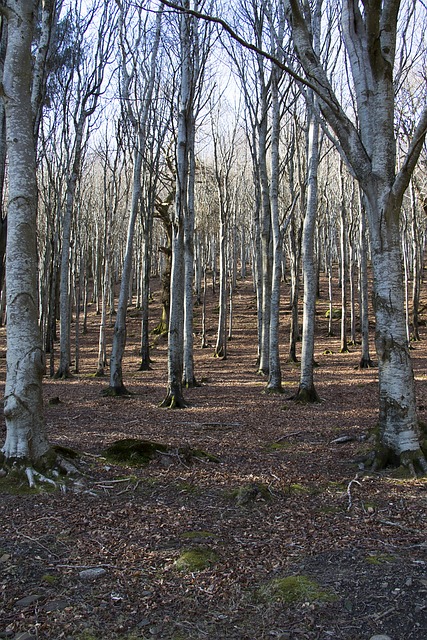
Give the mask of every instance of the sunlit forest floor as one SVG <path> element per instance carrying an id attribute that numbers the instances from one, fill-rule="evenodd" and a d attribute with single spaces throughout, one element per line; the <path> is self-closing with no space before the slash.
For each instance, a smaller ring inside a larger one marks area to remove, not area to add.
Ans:
<path id="1" fill-rule="evenodd" d="M 80 372 L 69 381 L 54 381 L 46 377 L 44 386 L 46 422 L 51 442 L 79 451 L 81 475 L 69 483 L 65 491 L 35 491 L 0 480 L 0 638 L 53 640 L 158 639 L 260 640 L 273 638 L 295 640 L 365 640 L 382 633 L 394 640 L 425 640 L 427 625 L 427 480 L 403 478 L 391 470 L 381 474 L 364 472 L 362 461 L 373 445 L 371 433 L 377 418 L 377 369 L 359 370 L 360 346 L 352 346 L 349 353 L 340 354 L 339 320 L 335 320 L 336 337 L 327 337 L 326 284 L 318 303 L 315 381 L 322 403 L 304 407 L 289 399 L 298 387 L 299 366 L 287 364 L 289 316 L 287 283 L 283 285 L 282 339 L 284 395 L 263 394 L 266 381 L 256 371 L 256 304 L 251 282 L 239 282 L 234 298 L 234 325 L 226 360 L 214 359 L 218 298 L 209 289 L 207 320 L 209 348 L 200 349 L 201 308 L 195 310 L 195 370 L 200 386 L 185 391 L 187 409 L 165 410 L 158 407 L 166 392 L 166 340 L 160 337 L 152 347 L 152 371 L 139 372 L 140 312 L 130 308 L 124 382 L 133 395 L 127 398 L 102 397 L 109 378 L 95 378 L 99 320 L 91 306 L 87 335 L 81 337 Z M 117 440 L 130 438 L 157 442 L 153 459 L 145 465 L 137 457 L 122 463 L 106 458 L 106 448 Z M 414 345 L 413 353 L 420 418 L 427 421 L 427 365 L 426 328 L 421 327 L 422 341 Z M 155 287 L 150 313 L 153 328 L 160 319 L 160 296 Z M 5 333 L 1 328 L 1 376 L 5 376 Z M 0 439 L 4 442 L 5 428 L 1 418 Z"/>

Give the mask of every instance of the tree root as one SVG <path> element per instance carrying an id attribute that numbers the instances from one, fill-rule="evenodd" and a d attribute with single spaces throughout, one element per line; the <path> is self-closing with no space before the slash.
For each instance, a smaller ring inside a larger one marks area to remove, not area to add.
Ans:
<path id="1" fill-rule="evenodd" d="M 0 478 L 10 477 L 10 482 L 20 484 L 18 483 L 26 480 L 30 489 L 36 488 L 41 485 L 48 485 L 54 488 L 59 488 L 65 492 L 65 477 L 82 475 L 73 460 L 80 456 L 72 450 L 59 446 L 54 446 L 45 453 L 38 461 L 34 463 L 27 458 L 7 458 L 3 455 L 1 460 L 0 458 L 1 470 Z"/>
<path id="2" fill-rule="evenodd" d="M 282 386 L 271 385 L 267 384 L 263 391 L 266 394 L 283 394 L 284 390 Z"/>
<path id="3" fill-rule="evenodd" d="M 300 385 L 296 394 L 290 397 L 289 399 L 301 404 L 305 404 L 320 403 L 321 400 L 313 384 L 310 388 L 303 387 Z"/>
<path id="4" fill-rule="evenodd" d="M 196 378 L 193 376 L 192 380 L 187 380 L 183 379 L 183 387 L 185 387 L 187 389 L 192 388 L 196 388 L 201 386 L 201 384 L 197 382 Z"/>
<path id="5" fill-rule="evenodd" d="M 138 371 L 151 371 L 152 369 L 152 368 L 148 362 L 142 361 L 139 367 L 138 366 Z M 151 363 L 151 360 L 150 361 Z"/>
<path id="6" fill-rule="evenodd" d="M 374 368 L 377 366 L 376 365 L 373 360 L 370 359 L 372 358 L 368 358 L 362 357 L 359 362 L 358 368 L 361 369 Z"/>
<path id="7" fill-rule="evenodd" d="M 27 475 L 28 483 L 30 488 L 34 488 L 36 484 L 35 479 L 40 482 L 50 484 L 57 488 L 57 483 L 51 479 L 38 472 L 32 467 L 26 467 L 25 471 L 26 477 Z"/>
<path id="8" fill-rule="evenodd" d="M 62 369 L 64 368 L 60 368 L 54 375 L 53 378 L 56 380 L 67 380 L 75 378 L 68 368 Z"/>
<path id="9" fill-rule="evenodd" d="M 162 408 L 174 409 L 179 408 L 185 408 L 188 406 L 181 393 L 169 391 L 167 394 L 165 399 L 160 403 L 159 407 Z"/>
<path id="10" fill-rule="evenodd" d="M 427 461 L 424 452 L 420 449 L 413 451 L 406 451 L 398 455 L 389 448 L 380 447 L 375 451 L 373 463 L 371 469 L 373 471 L 380 471 L 387 468 L 395 468 L 395 472 L 405 476 L 405 474 L 413 478 L 419 477 L 420 471 L 423 476 L 427 476 Z"/>
<path id="11" fill-rule="evenodd" d="M 109 386 L 108 388 L 103 390 L 101 393 L 102 396 L 107 397 L 130 397 L 132 396 L 131 392 L 127 390 L 127 388 L 123 385 L 122 385 L 118 387 L 113 387 Z"/>

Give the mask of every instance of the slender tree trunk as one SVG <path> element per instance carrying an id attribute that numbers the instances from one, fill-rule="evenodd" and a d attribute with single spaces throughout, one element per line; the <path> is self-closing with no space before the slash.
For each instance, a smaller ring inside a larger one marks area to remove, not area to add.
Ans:
<path id="1" fill-rule="evenodd" d="M 280 163 L 279 150 L 280 128 L 280 109 L 278 91 L 279 74 L 278 69 L 274 68 L 271 77 L 272 113 L 271 142 L 271 174 L 270 183 L 271 223 L 273 250 L 272 287 L 271 292 L 270 312 L 269 361 L 269 378 L 266 388 L 267 392 L 283 393 L 280 361 L 279 340 L 280 296 L 280 288 L 282 272 L 283 239 L 279 219 L 279 167 Z"/>
<path id="2" fill-rule="evenodd" d="M 121 32 L 122 66 L 123 82 L 122 89 L 128 117 L 136 137 L 136 143 L 134 151 L 133 183 L 131 207 L 128 225 L 125 255 L 123 261 L 122 276 L 116 318 L 113 335 L 113 342 L 110 363 L 110 380 L 109 387 L 105 393 L 109 395 L 126 395 L 128 392 L 123 382 L 123 372 L 122 367 L 126 341 L 126 321 L 127 307 L 132 287 L 133 245 L 136 222 L 140 204 L 142 185 L 142 168 L 147 136 L 147 131 L 151 101 L 153 95 L 156 75 L 156 62 L 160 39 L 161 22 L 163 7 L 157 11 L 155 37 L 151 53 L 149 68 L 141 112 L 137 114 L 130 95 L 130 85 L 131 77 L 128 73 L 126 66 L 126 54 L 123 35 L 124 26 L 122 13 L 120 14 L 121 24 Z"/>
<path id="3" fill-rule="evenodd" d="M 226 359 L 227 355 L 227 342 L 226 333 L 227 311 L 227 227 L 226 214 L 223 203 L 220 207 L 219 250 L 219 312 L 217 337 L 214 356 L 219 358 Z"/>
<path id="4" fill-rule="evenodd" d="M 123 382 L 123 376 L 122 365 L 126 342 L 126 317 L 129 298 L 130 282 L 132 270 L 133 250 L 133 242 L 135 231 L 135 226 L 138 213 L 141 194 L 141 184 L 142 156 L 144 144 L 143 135 L 138 135 L 138 142 L 134 152 L 133 187 L 131 207 L 128 225 L 125 257 L 123 263 L 121 282 L 116 317 L 113 335 L 113 342 L 110 363 L 110 377 L 109 388 L 105 393 L 109 395 L 126 395 L 129 393 Z"/>
<path id="5" fill-rule="evenodd" d="M 259 168 L 261 191 L 261 200 L 262 204 L 261 213 L 261 255 L 262 273 L 261 271 L 262 318 L 260 351 L 260 357 L 258 373 L 267 376 L 269 373 L 269 353 L 270 331 L 271 305 L 272 267 L 271 211 L 267 167 L 267 89 L 263 86 L 262 95 L 261 120 L 259 131 Z"/>
<path id="6" fill-rule="evenodd" d="M 168 339 L 168 382 L 166 396 L 160 406 L 168 408 L 180 408 L 186 406 L 182 390 L 183 371 L 184 321 L 184 279 L 185 275 L 184 256 L 184 217 L 187 213 L 188 201 L 189 145 L 189 132 L 192 95 L 191 53 L 190 16 L 183 14 L 179 15 L 180 27 L 181 67 L 180 92 L 178 110 L 178 121 L 176 151 L 176 179 L 175 202 L 172 224 L 171 300 Z M 188 1 L 184 0 L 184 5 L 188 8 Z"/>
<path id="7" fill-rule="evenodd" d="M 359 247 L 360 257 L 359 270 L 360 292 L 360 298 L 361 302 L 360 307 L 361 337 L 362 346 L 361 353 L 361 357 L 359 364 L 359 368 L 367 368 L 375 366 L 370 356 L 369 341 L 369 325 L 368 280 L 367 255 L 366 216 L 364 207 L 361 202 L 360 211 L 360 226 Z"/>
<path id="8" fill-rule="evenodd" d="M 195 125 L 194 116 L 189 114 L 188 134 L 189 171 L 188 182 L 188 204 L 184 221 L 184 275 L 185 279 L 184 290 L 184 324 L 183 385 L 188 388 L 197 386 L 194 370 L 193 342 L 193 292 L 194 270 L 194 227 L 195 211 L 194 194 L 196 174 L 195 149 Z"/>
<path id="9" fill-rule="evenodd" d="M 343 161 L 340 159 L 339 171 L 340 183 L 340 244 L 341 266 L 341 340 L 340 353 L 348 353 L 347 326 L 347 291 L 348 269 L 348 256 L 347 252 L 348 238 L 347 221 L 346 210 Z"/>
<path id="10" fill-rule="evenodd" d="M 302 247 L 302 255 L 304 290 L 303 299 L 303 323 L 300 384 L 295 399 L 301 402 L 319 402 L 319 397 L 314 385 L 314 341 L 315 319 L 317 285 L 316 270 L 316 262 L 314 253 L 315 229 L 318 202 L 317 183 L 319 156 L 319 125 L 315 109 L 311 106 L 309 112 L 308 145 L 308 159 L 307 198 L 306 209 L 303 226 Z"/>

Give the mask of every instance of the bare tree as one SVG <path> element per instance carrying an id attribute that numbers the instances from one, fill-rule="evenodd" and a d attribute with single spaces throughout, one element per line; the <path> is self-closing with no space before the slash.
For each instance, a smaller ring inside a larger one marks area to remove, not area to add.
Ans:
<path id="1" fill-rule="evenodd" d="M 88 14 L 83 16 L 77 12 L 74 37 L 73 62 L 69 75 L 65 80 L 63 100 L 64 134 L 66 141 L 65 146 L 68 151 L 66 190 L 62 227 L 62 246 L 60 276 L 60 362 L 54 377 L 63 379 L 71 377 L 70 366 L 71 351 L 70 342 L 70 248 L 76 191 L 79 182 L 83 158 L 87 144 L 88 127 L 90 119 L 96 111 L 101 93 L 107 63 L 110 55 L 113 34 L 112 25 L 113 16 L 109 3 L 103 6 L 97 27 L 97 36 L 89 51 L 87 45 L 89 40 L 88 31 L 93 30 L 97 6 L 90 7 Z M 69 127 L 72 131 L 72 139 L 69 138 Z"/>
<path id="2" fill-rule="evenodd" d="M 5 391 L 4 410 L 7 430 L 6 441 L 2 449 L 2 458 L 9 464 L 15 461 L 26 467 L 30 485 L 33 482 L 32 466 L 39 464 L 50 448 L 45 434 L 43 414 L 42 379 L 44 368 L 44 359 L 38 322 L 36 225 L 37 193 L 33 113 L 31 103 L 30 85 L 32 61 L 31 56 L 35 2 L 20 0 L 8 0 L 0 9 L 2 16 L 8 19 L 8 40 L 3 73 L 3 97 L 6 115 L 6 129 L 7 151 L 10 169 L 9 183 L 6 279 L 8 315 L 7 332 L 7 374 Z"/>
<path id="3" fill-rule="evenodd" d="M 133 183 L 125 253 L 123 264 L 118 306 L 114 329 L 113 342 L 110 364 L 110 381 L 107 393 L 114 395 L 121 395 L 129 393 L 123 383 L 122 363 L 126 341 L 126 317 L 132 269 L 133 243 L 136 223 L 140 205 L 142 184 L 142 171 L 149 124 L 149 116 L 157 72 L 156 64 L 160 41 L 161 30 L 162 6 L 157 13 L 151 52 L 147 65 L 145 86 L 139 86 L 138 70 L 141 70 L 138 58 L 134 56 L 126 31 L 126 20 L 129 16 L 122 4 L 120 10 L 120 42 L 121 54 L 122 94 L 125 112 L 133 130 L 134 146 Z M 143 45 L 149 47 L 147 28 L 142 21 L 141 11 L 137 13 L 137 33 L 136 40 L 133 44 L 137 49 Z M 132 93 L 132 89 L 137 92 L 137 100 Z M 130 70 L 128 66 L 128 58 L 131 58 Z"/>

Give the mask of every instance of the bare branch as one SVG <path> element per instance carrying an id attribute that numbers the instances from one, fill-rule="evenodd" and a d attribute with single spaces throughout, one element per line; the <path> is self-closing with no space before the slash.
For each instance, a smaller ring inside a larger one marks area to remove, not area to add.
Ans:
<path id="1" fill-rule="evenodd" d="M 395 179 L 393 187 L 393 194 L 398 198 L 402 196 L 409 184 L 410 179 L 422 149 L 427 133 L 427 105 L 421 115 L 420 119 L 416 128 L 405 159 L 400 170 Z"/>

